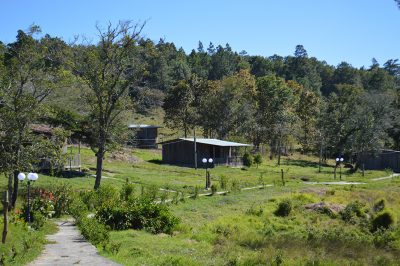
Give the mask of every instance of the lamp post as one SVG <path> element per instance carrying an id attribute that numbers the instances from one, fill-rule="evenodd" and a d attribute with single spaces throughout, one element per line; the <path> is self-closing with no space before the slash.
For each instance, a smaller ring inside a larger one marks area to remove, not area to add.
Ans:
<path id="1" fill-rule="evenodd" d="M 27 186 L 28 192 L 27 199 L 28 203 L 27 218 L 29 225 L 31 225 L 30 200 L 30 188 L 31 182 L 33 182 L 37 180 L 39 176 L 38 175 L 37 173 L 28 173 L 27 179 L 28 178 Z M 21 181 L 21 182 L 25 180 L 26 176 L 24 173 L 19 173 L 18 176 L 18 180 Z"/>
<path id="2" fill-rule="evenodd" d="M 336 163 L 339 165 L 340 171 L 340 181 L 342 177 L 341 164 L 344 160 L 345 159 L 341 157 L 337 157 L 336 159 Z"/>
<path id="3" fill-rule="evenodd" d="M 206 185 L 205 189 L 208 190 L 211 186 L 211 180 L 209 171 L 209 167 L 210 169 L 213 165 L 213 160 L 212 158 L 206 159 L 208 158 L 203 158 L 202 161 L 205 165 L 206 167 Z"/>

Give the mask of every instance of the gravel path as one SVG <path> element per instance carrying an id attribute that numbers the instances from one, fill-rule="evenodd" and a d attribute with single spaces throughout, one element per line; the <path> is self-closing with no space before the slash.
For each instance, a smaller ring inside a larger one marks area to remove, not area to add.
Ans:
<path id="1" fill-rule="evenodd" d="M 117 266 L 119 265 L 99 255 L 95 247 L 86 241 L 82 236 L 72 221 L 62 221 L 57 223 L 60 230 L 55 234 L 46 237 L 50 243 L 46 244 L 44 252 L 34 261 L 27 265 L 31 266 L 42 265 L 50 266 L 83 265 L 110 266 Z"/>
<path id="2" fill-rule="evenodd" d="M 373 181 L 378 181 L 383 180 L 390 179 L 394 177 L 399 176 L 400 174 L 396 173 L 393 174 L 389 176 L 377 178 L 370 179 Z"/>

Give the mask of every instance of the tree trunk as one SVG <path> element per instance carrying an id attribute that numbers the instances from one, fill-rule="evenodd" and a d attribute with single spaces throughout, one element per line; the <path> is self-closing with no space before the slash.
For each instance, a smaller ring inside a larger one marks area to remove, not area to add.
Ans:
<path id="1" fill-rule="evenodd" d="M 319 159 L 319 168 L 318 172 L 321 173 L 322 159 L 322 140 L 320 143 Z"/>
<path id="2" fill-rule="evenodd" d="M 3 224 L 4 224 L 2 236 L 2 243 L 4 244 L 6 241 L 6 239 L 8 231 L 8 221 L 9 223 L 8 215 L 9 197 L 8 191 L 5 191 L 3 195 L 3 216 L 4 214 Z"/>
<path id="3" fill-rule="evenodd" d="M 278 165 L 280 165 L 281 157 L 281 140 L 279 140 L 278 145 Z"/>
<path id="4" fill-rule="evenodd" d="M 8 176 L 8 192 L 9 198 L 12 196 L 13 192 L 13 173 L 10 173 Z M 11 205 L 13 204 L 9 204 L 8 206 L 8 210 L 10 211 L 12 207 Z"/>
<path id="5" fill-rule="evenodd" d="M 10 203 L 12 209 L 15 208 L 16 200 L 17 202 L 18 193 L 19 183 L 18 176 L 19 172 L 18 171 L 14 171 L 13 176 L 14 181 L 12 197 L 11 201 L 11 205 Z"/>
<path id="6" fill-rule="evenodd" d="M 104 152 L 99 150 L 99 151 L 96 155 L 97 159 L 96 168 L 96 178 L 94 188 L 96 191 L 100 186 L 100 185 L 102 174 L 102 168 L 103 162 Z M 103 150 L 102 148 L 101 150 Z"/>

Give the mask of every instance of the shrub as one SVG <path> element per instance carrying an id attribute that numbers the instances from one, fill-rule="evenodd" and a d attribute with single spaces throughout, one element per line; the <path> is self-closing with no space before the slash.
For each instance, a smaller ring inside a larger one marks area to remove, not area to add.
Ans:
<path id="1" fill-rule="evenodd" d="M 36 230 L 38 230 L 44 226 L 46 219 L 47 218 L 40 213 L 42 212 L 36 211 L 35 211 L 31 213 L 32 228 Z"/>
<path id="2" fill-rule="evenodd" d="M 157 196 L 159 189 L 158 187 L 154 185 L 149 185 L 151 186 L 146 187 L 146 189 L 142 189 L 142 198 L 150 200 L 155 200 Z"/>
<path id="3" fill-rule="evenodd" d="M 384 210 L 387 204 L 386 200 L 382 198 L 383 199 L 378 200 L 374 205 L 373 207 L 373 211 L 378 213 L 379 212 Z"/>
<path id="4" fill-rule="evenodd" d="M 217 185 L 213 184 L 211 186 L 211 191 L 212 195 L 215 195 L 217 191 Z"/>
<path id="5" fill-rule="evenodd" d="M 104 224 L 100 223 L 95 219 L 86 217 L 83 217 L 78 224 L 78 225 L 83 236 L 92 243 L 92 244 L 97 245 L 101 244 L 104 248 L 109 242 L 109 232 Z"/>
<path id="6" fill-rule="evenodd" d="M 375 247 L 381 248 L 390 247 L 396 240 L 397 239 L 396 234 L 393 230 L 377 229 L 376 233 L 375 231 L 374 234 L 374 243 Z"/>
<path id="7" fill-rule="evenodd" d="M 194 192 L 192 197 L 193 199 L 197 199 L 199 195 L 199 190 L 201 189 L 197 186 L 194 187 Z"/>
<path id="8" fill-rule="evenodd" d="M 220 179 L 219 182 L 220 180 L 220 185 L 221 189 L 225 190 L 226 189 L 227 189 L 228 182 L 228 178 L 224 175 L 221 175 Z"/>
<path id="9" fill-rule="evenodd" d="M 128 182 L 128 179 L 127 181 L 123 186 L 121 189 L 120 193 L 121 199 L 126 201 L 130 199 L 130 198 L 134 196 L 134 194 L 135 186 L 132 184 Z"/>
<path id="10" fill-rule="evenodd" d="M 257 169 L 258 167 L 262 162 L 262 155 L 259 153 L 255 155 L 254 158 L 254 162 L 257 166 Z"/>
<path id="11" fill-rule="evenodd" d="M 343 211 L 340 212 L 342 219 L 347 222 L 354 224 L 357 222 L 357 218 L 361 218 L 365 217 L 365 213 L 363 209 L 365 205 L 362 203 L 358 201 L 355 201 L 348 204 Z"/>
<path id="12" fill-rule="evenodd" d="M 99 208 L 104 205 L 115 204 L 116 201 L 119 201 L 120 197 L 120 192 L 115 188 L 109 185 L 102 185 L 98 190 L 94 191 L 85 191 L 80 193 L 80 196 L 82 200 L 86 205 L 89 210 L 92 211 L 95 209 Z"/>
<path id="13" fill-rule="evenodd" d="M 81 197 L 75 197 L 72 201 L 69 206 L 68 212 L 74 217 L 78 224 L 82 217 L 86 216 L 88 212 L 88 208 L 86 204 L 82 201 Z"/>
<path id="14" fill-rule="evenodd" d="M 59 217 L 64 214 L 68 214 L 69 205 L 71 204 L 73 196 L 72 193 L 71 185 L 64 183 L 61 184 L 54 187 L 53 194 L 55 199 L 54 206 L 54 215 L 55 217 Z"/>
<path id="15" fill-rule="evenodd" d="M 247 211 L 246 209 L 246 214 L 251 215 L 257 216 L 261 216 L 263 213 L 263 208 L 260 206 L 259 206 L 256 208 L 253 203 L 252 205 Z"/>
<path id="16" fill-rule="evenodd" d="M 45 189 L 40 189 L 33 192 L 34 196 L 30 203 L 31 221 L 35 220 L 34 219 L 34 215 L 32 214 L 36 213 L 36 216 L 39 216 L 39 214 L 44 218 L 51 218 L 54 214 L 54 204 L 55 198 L 52 192 L 44 190 Z M 25 221 L 29 220 L 27 219 L 28 213 L 28 204 L 29 203 L 25 202 L 24 203 L 21 210 L 20 218 L 24 219 Z"/>
<path id="17" fill-rule="evenodd" d="M 178 204 L 180 199 L 180 194 L 182 194 L 178 191 L 175 191 L 174 195 L 173 193 L 172 203 L 174 204 Z"/>
<path id="18" fill-rule="evenodd" d="M 96 218 L 102 223 L 103 223 L 108 226 L 113 230 L 123 230 L 131 228 L 132 219 L 133 218 L 129 216 L 138 216 L 138 214 L 131 210 L 123 206 L 113 206 L 107 205 L 109 206 L 104 206 L 98 210 L 96 214 Z"/>
<path id="19" fill-rule="evenodd" d="M 114 230 L 139 229 L 145 229 L 150 232 L 155 234 L 158 233 L 166 233 L 171 234 L 175 226 L 179 223 L 179 219 L 172 215 L 166 205 L 157 204 L 152 201 L 146 200 L 135 200 L 123 205 L 118 204 L 116 205 L 105 205 L 100 208 L 96 214 L 96 218 L 102 223 L 108 226 Z"/>
<path id="20" fill-rule="evenodd" d="M 247 167 L 251 167 L 253 163 L 253 159 L 251 155 L 249 153 L 245 153 L 243 157 L 243 165 Z"/>
<path id="21" fill-rule="evenodd" d="M 372 221 L 372 230 L 375 231 L 379 229 L 387 229 L 391 226 L 397 223 L 397 218 L 394 213 L 388 210 L 386 210 L 377 214 Z"/>
<path id="22" fill-rule="evenodd" d="M 111 204 L 116 201 L 119 197 L 118 197 L 120 194 L 116 188 L 112 186 L 108 185 L 102 185 L 100 188 L 93 192 L 91 192 L 95 194 L 94 200 L 95 198 L 94 206 L 101 206 L 105 204 Z"/>
<path id="23" fill-rule="evenodd" d="M 237 179 L 233 179 L 231 185 L 231 190 L 235 192 L 240 191 L 240 181 Z"/>
<path id="24" fill-rule="evenodd" d="M 290 199 L 284 199 L 278 204 L 278 208 L 277 208 L 274 213 L 277 217 L 278 216 L 284 217 L 289 215 L 292 210 L 292 203 Z"/>
<path id="25" fill-rule="evenodd" d="M 172 234 L 174 227 L 179 223 L 179 219 L 170 213 L 169 209 L 164 205 L 156 204 L 154 202 L 146 201 L 141 201 L 139 205 L 140 215 L 143 224 L 142 227 L 153 234 L 162 233 Z M 139 228 L 133 228 L 136 229 L 141 229 Z"/>

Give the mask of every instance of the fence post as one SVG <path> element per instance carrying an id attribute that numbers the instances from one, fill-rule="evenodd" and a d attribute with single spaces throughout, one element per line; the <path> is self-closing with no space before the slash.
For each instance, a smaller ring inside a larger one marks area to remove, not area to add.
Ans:
<path id="1" fill-rule="evenodd" d="M 283 186 L 285 186 L 284 175 L 284 171 L 285 170 L 281 169 L 281 177 Z"/>
<path id="2" fill-rule="evenodd" d="M 2 243 L 4 244 L 6 240 L 6 238 L 8 231 L 8 214 L 9 196 L 8 191 L 4 191 L 6 192 L 3 192 L 3 208 L 4 220 L 4 224 L 2 238 Z"/>

